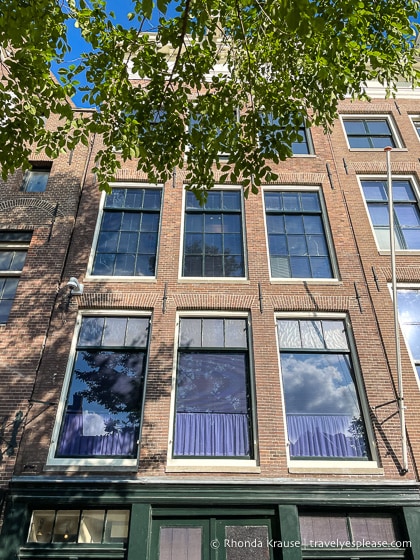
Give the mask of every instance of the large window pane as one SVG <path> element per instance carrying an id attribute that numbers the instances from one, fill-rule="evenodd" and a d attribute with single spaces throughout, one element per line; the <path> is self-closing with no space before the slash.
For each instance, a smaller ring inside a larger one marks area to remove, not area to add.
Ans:
<path id="1" fill-rule="evenodd" d="M 331 278 L 333 274 L 331 265 L 327 240 L 325 233 L 319 196 L 318 192 L 287 192 L 281 193 L 266 191 L 264 195 L 267 225 L 268 243 L 270 258 L 271 274 L 272 278 Z M 324 257 L 321 261 L 314 258 L 320 256 Z M 275 258 L 281 255 L 281 259 Z"/>
<path id="2" fill-rule="evenodd" d="M 175 433 L 174 442 L 174 456 L 239 457 L 247 457 L 251 456 L 250 439 L 250 403 L 248 357 L 246 338 L 246 323 L 244 319 L 206 318 L 202 319 L 182 318 L 180 322 L 180 343 L 177 368 Z M 245 351 L 238 351 L 242 346 Z"/>
<path id="3" fill-rule="evenodd" d="M 325 457 L 350 458 L 368 458 L 368 454 L 364 423 L 361 413 L 350 355 L 347 346 L 344 323 L 340 321 L 278 320 L 280 355 L 290 454 L 292 458 L 304 457 L 321 458 Z M 342 352 L 327 350 L 327 347 L 338 349 L 341 345 Z M 298 348 L 301 343 L 301 351 L 291 351 L 286 348 Z"/>
<path id="4" fill-rule="evenodd" d="M 420 249 L 420 211 L 413 184 L 408 180 L 392 180 L 392 188 L 394 208 L 394 224 L 396 248 L 399 250 L 416 250 Z M 369 213 L 374 229 L 377 242 L 380 249 L 385 250 L 389 250 L 390 243 L 389 238 L 389 210 L 386 180 L 380 181 L 361 180 L 364 197 L 367 204 Z"/>
<path id="5" fill-rule="evenodd" d="M 132 317 L 112 317 L 84 317 L 82 321 L 62 425 L 56 455 L 60 457 L 136 457 L 138 444 L 141 409 L 146 363 L 146 354 L 148 339 L 148 319 Z"/>
<path id="6" fill-rule="evenodd" d="M 161 196 L 161 189 L 144 189 L 114 188 L 111 194 L 106 196 L 92 271 L 92 275 L 119 276 L 154 276 L 157 250 L 160 214 Z"/>
<path id="7" fill-rule="evenodd" d="M 420 289 L 398 289 L 397 295 L 398 301 L 398 306 L 399 320 L 404 337 L 414 363 L 417 373 L 420 373 Z"/>
<path id="8" fill-rule="evenodd" d="M 383 148 L 388 146 L 395 147 L 396 145 L 392 132 L 387 119 L 383 118 L 365 118 L 344 118 L 343 122 L 350 148 L 360 149 L 363 148 Z"/>
<path id="9" fill-rule="evenodd" d="M 240 201 L 241 193 L 237 191 L 214 191 L 209 193 L 206 203 L 202 206 L 198 205 L 194 193 L 186 192 L 186 208 L 182 276 L 213 277 L 239 277 L 245 275 L 242 224 L 242 218 Z"/>

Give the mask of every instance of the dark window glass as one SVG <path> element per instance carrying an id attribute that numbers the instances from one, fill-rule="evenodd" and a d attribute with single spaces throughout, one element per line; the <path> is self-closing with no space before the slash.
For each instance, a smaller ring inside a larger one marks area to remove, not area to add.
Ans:
<path id="1" fill-rule="evenodd" d="M 77 347 L 57 451 L 57 457 L 122 457 L 133 458 L 137 456 L 142 398 L 144 387 L 149 326 L 149 318 L 129 317 L 104 317 L 83 317 L 79 333 Z"/>
<path id="2" fill-rule="evenodd" d="M 181 318 L 180 323 L 180 331 L 177 375 L 174 456 L 193 457 L 240 457 L 249 458 L 251 454 L 250 421 L 249 363 L 247 340 L 246 320 L 237 318 L 228 319 L 218 318 Z"/>
<path id="3" fill-rule="evenodd" d="M 31 170 L 25 172 L 24 181 L 22 186 L 22 190 L 26 192 L 45 192 L 50 173 L 50 167 L 46 168 L 34 168 Z"/>
<path id="4" fill-rule="evenodd" d="M 0 324 L 7 323 L 18 286 L 21 273 L 25 263 L 27 252 L 27 248 L 32 235 L 30 232 L 6 231 L 0 232 Z"/>
<path id="5" fill-rule="evenodd" d="M 344 458 L 365 459 L 369 457 L 364 423 L 360 407 L 344 322 L 340 320 L 285 320 L 281 319 L 277 321 L 280 352 L 281 367 L 285 404 L 290 456 L 294 458 Z"/>
<path id="6" fill-rule="evenodd" d="M 376 119 L 343 119 L 344 125 L 350 147 L 351 148 L 384 148 L 388 146 L 395 147 L 396 145 L 387 119 L 381 118 Z"/>
<path id="7" fill-rule="evenodd" d="M 114 188 L 111 194 L 106 196 L 92 273 L 94 275 L 117 276 L 155 276 L 155 271 L 160 217 L 161 199 L 162 193 L 160 189 L 131 188 Z"/>
<path id="8" fill-rule="evenodd" d="M 212 277 L 243 277 L 245 273 L 242 226 L 241 195 L 240 191 L 213 191 L 208 194 L 207 202 L 201 208 L 194 194 L 190 192 L 186 192 L 186 207 L 183 260 L 183 276 Z"/>
<path id="9" fill-rule="evenodd" d="M 395 245 L 398 250 L 420 250 L 420 211 L 418 201 L 414 191 L 413 186 L 409 180 L 392 180 L 392 188 L 394 208 L 394 219 Z M 389 250 L 390 246 L 389 218 L 388 195 L 387 184 L 386 180 L 363 180 L 361 182 L 365 198 L 379 248 L 383 250 Z"/>
<path id="10" fill-rule="evenodd" d="M 264 195 L 271 271 L 271 276 L 275 278 L 331 278 L 333 275 L 322 216 L 322 212 L 318 193 L 312 192 L 272 192 L 266 191 Z"/>

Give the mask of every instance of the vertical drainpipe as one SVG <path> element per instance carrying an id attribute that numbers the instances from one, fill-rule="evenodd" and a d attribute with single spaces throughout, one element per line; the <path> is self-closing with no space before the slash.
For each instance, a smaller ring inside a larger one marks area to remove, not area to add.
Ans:
<path id="1" fill-rule="evenodd" d="M 398 394 L 397 399 L 399 411 L 401 435 L 402 457 L 402 463 L 401 474 L 406 474 L 408 470 L 407 445 L 405 418 L 404 396 L 402 374 L 398 311 L 397 290 L 396 268 L 395 247 L 394 220 L 394 210 L 392 190 L 391 155 L 392 147 L 387 147 L 383 149 L 386 153 L 387 179 L 388 201 L 389 209 L 390 242 L 391 264 L 391 277 L 393 304 L 394 326 L 395 348 L 398 384 Z"/>

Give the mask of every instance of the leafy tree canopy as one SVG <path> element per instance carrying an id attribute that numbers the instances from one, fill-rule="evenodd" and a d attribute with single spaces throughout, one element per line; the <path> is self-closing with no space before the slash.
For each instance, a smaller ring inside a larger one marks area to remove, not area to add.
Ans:
<path id="1" fill-rule="evenodd" d="M 0 160 L 3 178 L 19 167 L 26 167 L 31 145 L 36 144 L 52 157 L 81 143 L 88 145 L 91 134 L 101 134 L 105 147 L 97 156 L 96 171 L 100 187 L 105 189 L 123 160 L 138 158 L 138 167 L 157 180 L 168 180 L 175 167 L 186 167 L 188 181 L 203 189 L 211 188 L 214 182 L 212 168 L 214 163 L 221 171 L 223 180 L 241 181 L 247 190 L 257 191 L 261 182 L 275 179 L 268 162 L 282 160 L 291 155 L 291 143 L 297 139 L 299 127 L 305 123 L 329 127 L 336 115 L 338 101 L 348 95 L 365 99 L 363 87 L 367 80 L 379 80 L 392 95 L 401 79 L 416 83 L 420 73 L 415 69 L 415 25 L 410 22 L 418 15 L 419 3 L 412 0 L 211 0 L 134 0 L 124 25 L 117 23 L 105 0 L 2 0 L 0 10 L 1 79 L 0 84 Z M 71 50 L 68 37 L 68 25 L 77 26 L 88 47 L 72 64 L 62 64 L 57 81 L 50 75 L 52 62 L 63 63 Z M 84 101 L 96 109 L 92 113 L 73 113 L 67 99 L 75 94 L 79 87 L 84 91 Z M 60 126 L 54 131 L 44 130 L 44 118 L 55 114 L 60 117 Z M 157 10 L 160 15 L 155 34 L 146 33 Z M 229 159 L 220 160 L 219 153 L 229 154 Z"/>

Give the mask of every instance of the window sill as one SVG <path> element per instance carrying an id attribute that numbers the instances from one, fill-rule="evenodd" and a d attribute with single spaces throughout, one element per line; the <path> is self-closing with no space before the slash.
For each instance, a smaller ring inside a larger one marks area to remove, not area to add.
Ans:
<path id="1" fill-rule="evenodd" d="M 169 473 L 186 472 L 225 473 L 246 473 L 261 474 L 261 468 L 257 465 L 255 460 L 242 460 L 216 459 L 212 460 L 206 459 L 173 459 L 168 461 L 165 472 Z"/>
<path id="2" fill-rule="evenodd" d="M 187 283 L 185 284 L 194 283 L 233 283 L 246 284 L 250 284 L 249 278 L 239 277 L 179 277 L 178 280 L 179 283 Z"/>
<path id="3" fill-rule="evenodd" d="M 138 468 L 138 463 L 136 459 L 101 459 L 50 459 L 44 467 L 44 471 L 65 471 L 69 472 L 73 471 L 90 470 L 105 471 L 103 470 L 112 471 L 132 471 L 137 472 Z"/>
<path id="4" fill-rule="evenodd" d="M 331 285 L 341 285 L 342 281 L 337 278 L 330 278 L 332 279 L 324 278 L 270 278 L 270 284 L 288 284 L 292 283 L 301 284 L 311 284 L 324 285 L 322 284 Z"/>
<path id="5" fill-rule="evenodd" d="M 416 249 L 411 250 L 409 249 L 405 249 L 403 250 L 396 250 L 395 253 L 396 255 L 405 256 L 419 256 L 420 254 L 420 250 Z M 380 255 L 389 257 L 391 253 L 390 250 L 380 250 L 378 251 Z"/>
<path id="6" fill-rule="evenodd" d="M 383 153 L 384 152 L 384 148 L 349 148 L 350 153 L 351 152 L 379 152 Z M 392 152 L 408 152 L 408 148 L 404 148 L 394 147 L 396 148 L 392 148 Z"/>
<path id="7" fill-rule="evenodd" d="M 141 283 L 147 282 L 156 283 L 157 281 L 156 276 L 99 276 L 94 276 L 87 274 L 84 279 L 85 282 L 125 282 L 129 283 L 138 282 L 143 282 Z"/>
<path id="8" fill-rule="evenodd" d="M 291 460 L 288 465 L 288 472 L 292 474 L 297 474 L 301 473 L 310 474 L 337 474 L 350 475 L 354 474 L 363 475 L 370 475 L 374 474 L 379 475 L 384 475 L 384 469 L 379 467 L 375 461 L 337 461 L 309 460 L 295 461 Z"/>

